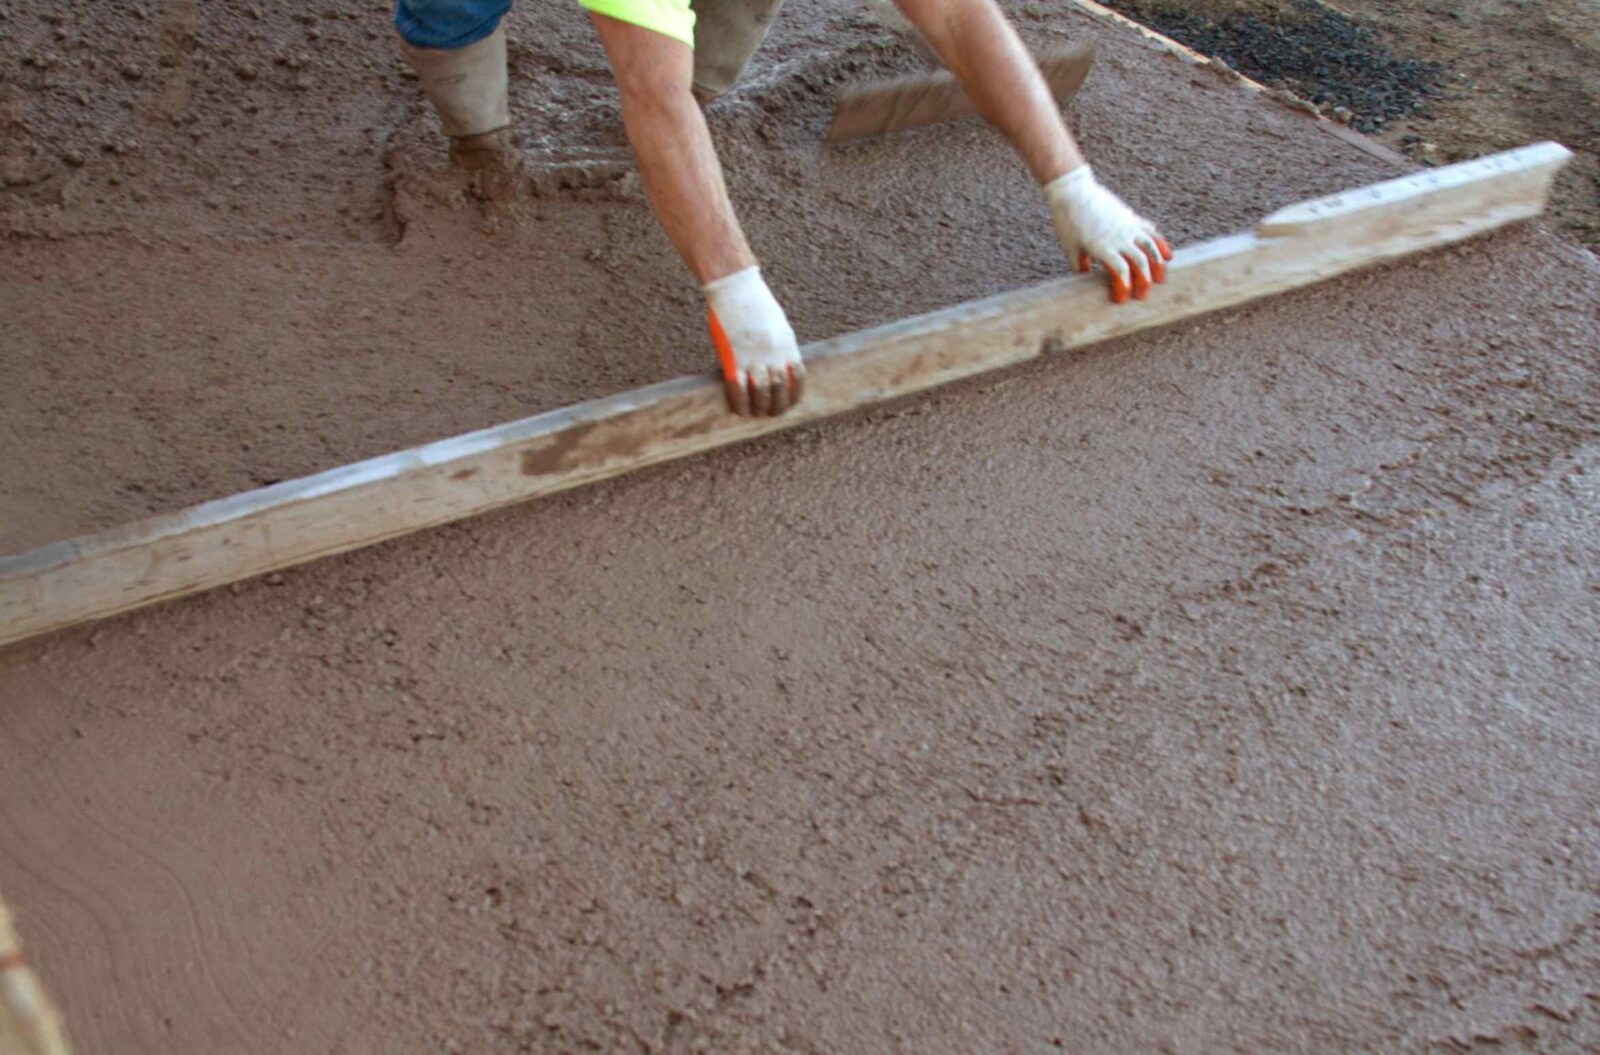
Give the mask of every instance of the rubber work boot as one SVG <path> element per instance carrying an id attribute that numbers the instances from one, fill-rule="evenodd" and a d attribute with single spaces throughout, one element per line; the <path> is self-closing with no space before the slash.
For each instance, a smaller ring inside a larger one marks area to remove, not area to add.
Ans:
<path id="1" fill-rule="evenodd" d="M 768 32 L 784 0 L 691 0 L 696 19 L 694 67 L 692 84 L 696 97 L 703 103 L 708 103 L 731 89 Z"/>
<path id="2" fill-rule="evenodd" d="M 403 55 L 419 77 L 424 93 L 438 114 L 444 134 L 450 138 L 450 157 L 453 164 L 474 174 L 475 189 L 483 197 L 495 200 L 515 191 L 525 178 L 523 159 L 513 142 L 508 105 L 508 81 L 505 31 L 502 25 L 487 37 L 461 48 L 441 49 L 418 47 L 402 40 Z"/>

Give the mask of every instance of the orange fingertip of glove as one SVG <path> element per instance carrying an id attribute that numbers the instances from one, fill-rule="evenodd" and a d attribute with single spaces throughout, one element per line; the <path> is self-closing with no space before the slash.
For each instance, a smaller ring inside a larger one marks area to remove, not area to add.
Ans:
<path id="1" fill-rule="evenodd" d="M 708 308 L 707 315 L 710 336 L 725 380 L 731 382 L 737 379 L 738 369 L 730 343 L 722 326 L 714 311 Z"/>
<path id="2" fill-rule="evenodd" d="M 1166 276 L 1165 262 L 1172 260 L 1174 253 L 1169 243 L 1164 238 L 1157 237 L 1154 239 L 1159 256 L 1150 257 L 1152 277 L 1156 283 L 1164 283 Z"/>
<path id="3" fill-rule="evenodd" d="M 1149 262 L 1151 278 L 1155 284 L 1164 283 L 1166 276 L 1165 260 L 1170 258 L 1170 249 L 1164 257 L 1159 250 L 1162 248 L 1158 241 L 1157 245 L 1158 251 L 1153 253 L 1145 249 L 1144 254 Z"/>
<path id="4" fill-rule="evenodd" d="M 1129 285 L 1122 280 L 1115 272 L 1108 272 L 1110 283 L 1110 293 L 1111 301 L 1115 304 L 1123 304 L 1129 300 L 1131 292 Z"/>
<path id="5" fill-rule="evenodd" d="M 1124 253 L 1123 257 L 1129 268 L 1133 299 L 1142 300 L 1146 299 L 1151 288 L 1151 280 L 1142 270 L 1139 262 L 1132 254 Z"/>
<path id="6" fill-rule="evenodd" d="M 1091 267 L 1090 257 L 1086 252 L 1080 251 L 1077 256 L 1076 269 L 1079 273 L 1087 273 Z"/>

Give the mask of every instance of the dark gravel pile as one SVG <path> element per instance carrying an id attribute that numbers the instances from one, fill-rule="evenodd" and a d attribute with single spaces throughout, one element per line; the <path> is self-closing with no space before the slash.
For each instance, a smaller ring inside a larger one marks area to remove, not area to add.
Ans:
<path id="1" fill-rule="evenodd" d="M 1272 87 L 1286 88 L 1331 111 L 1341 107 L 1350 112 L 1338 114 L 1362 132 L 1380 131 L 1386 122 L 1415 113 L 1440 87 L 1447 71 L 1439 65 L 1392 55 L 1378 32 L 1315 0 L 1295 0 L 1288 11 L 1268 18 L 1244 12 L 1217 19 L 1208 18 L 1178 0 L 1102 0 L 1108 6 L 1204 54 L 1215 57 L 1249 77 Z"/>

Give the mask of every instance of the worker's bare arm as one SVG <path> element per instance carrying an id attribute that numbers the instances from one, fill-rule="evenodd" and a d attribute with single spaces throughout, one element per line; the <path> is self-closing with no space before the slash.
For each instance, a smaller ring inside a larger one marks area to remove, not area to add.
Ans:
<path id="1" fill-rule="evenodd" d="M 645 188 L 660 224 L 700 283 L 706 284 L 756 263 L 732 209 L 719 162 L 702 112 L 692 93 L 693 50 L 681 41 L 643 27 L 593 13 L 591 19 L 607 53 L 618 86 L 625 130 L 636 154 Z"/>
<path id="2" fill-rule="evenodd" d="M 957 78 L 981 114 L 1008 137 L 1038 182 L 1044 185 L 1085 162 L 1061 117 L 1059 108 L 1023 43 L 993 0 L 895 0 L 900 9 Z"/>
<path id="3" fill-rule="evenodd" d="M 794 331 L 766 284 L 735 216 L 705 118 L 692 92 L 694 51 L 684 42 L 654 30 L 598 14 L 590 14 L 618 83 L 625 129 L 638 160 L 641 176 L 659 223 L 701 285 L 708 301 L 712 338 L 722 370 L 731 408 L 740 414 L 781 414 L 801 396 L 804 372 Z"/>
<path id="4" fill-rule="evenodd" d="M 1172 252 L 1154 226 L 1099 183 L 1067 129 L 1043 76 L 994 0 L 895 0 L 901 10 L 960 81 L 964 90 L 982 114 L 1008 137 L 1044 190 L 1062 248 L 1080 272 L 1097 260 L 1109 273 L 1112 300 L 1143 299 L 1153 285 L 1165 280 L 1164 264 Z"/>

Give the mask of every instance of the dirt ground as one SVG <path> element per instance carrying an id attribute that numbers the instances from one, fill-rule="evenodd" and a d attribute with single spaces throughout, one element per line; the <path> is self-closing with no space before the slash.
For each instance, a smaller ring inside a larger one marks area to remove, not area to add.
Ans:
<path id="1" fill-rule="evenodd" d="M 1449 163 L 1543 139 L 1560 140 L 1580 154 L 1558 185 L 1551 210 L 1564 229 L 1593 248 L 1600 248 L 1600 6 L 1590 0 L 1469 0 L 1340 0 L 1332 5 L 1315 0 L 1106 0 L 1107 6 L 1150 24 L 1208 55 L 1220 56 L 1257 80 L 1296 91 L 1331 112 L 1342 106 L 1353 125 L 1424 163 Z"/>
<path id="2" fill-rule="evenodd" d="M 85 1052 L 1587 1051 L 1600 1045 L 1600 535 L 1600 262 L 1540 224 L 1447 251 L 34 642 L 0 651 L 0 886 Z M 441 149 L 392 50 L 383 4 L 156 5 L 14 4 L 0 20 L 8 188 L 0 199 L 0 446 L 1 550 L 704 367 L 698 303 L 630 178 L 599 50 L 569 9 L 523 3 L 511 22 L 519 134 L 543 173 L 537 198 L 489 216 L 434 169 Z M 917 62 L 842 1 L 793 0 L 747 82 L 712 117 L 751 236 L 807 340 L 1038 280 L 1063 269 L 1038 193 L 993 133 L 971 124 L 819 152 L 832 87 Z M 1095 36 L 1102 58 L 1070 116 L 1102 173 L 1181 242 L 1241 228 L 1274 206 L 1394 172 L 1299 114 L 1078 13 L 1026 2 L 1011 8 L 1035 45 Z"/>

